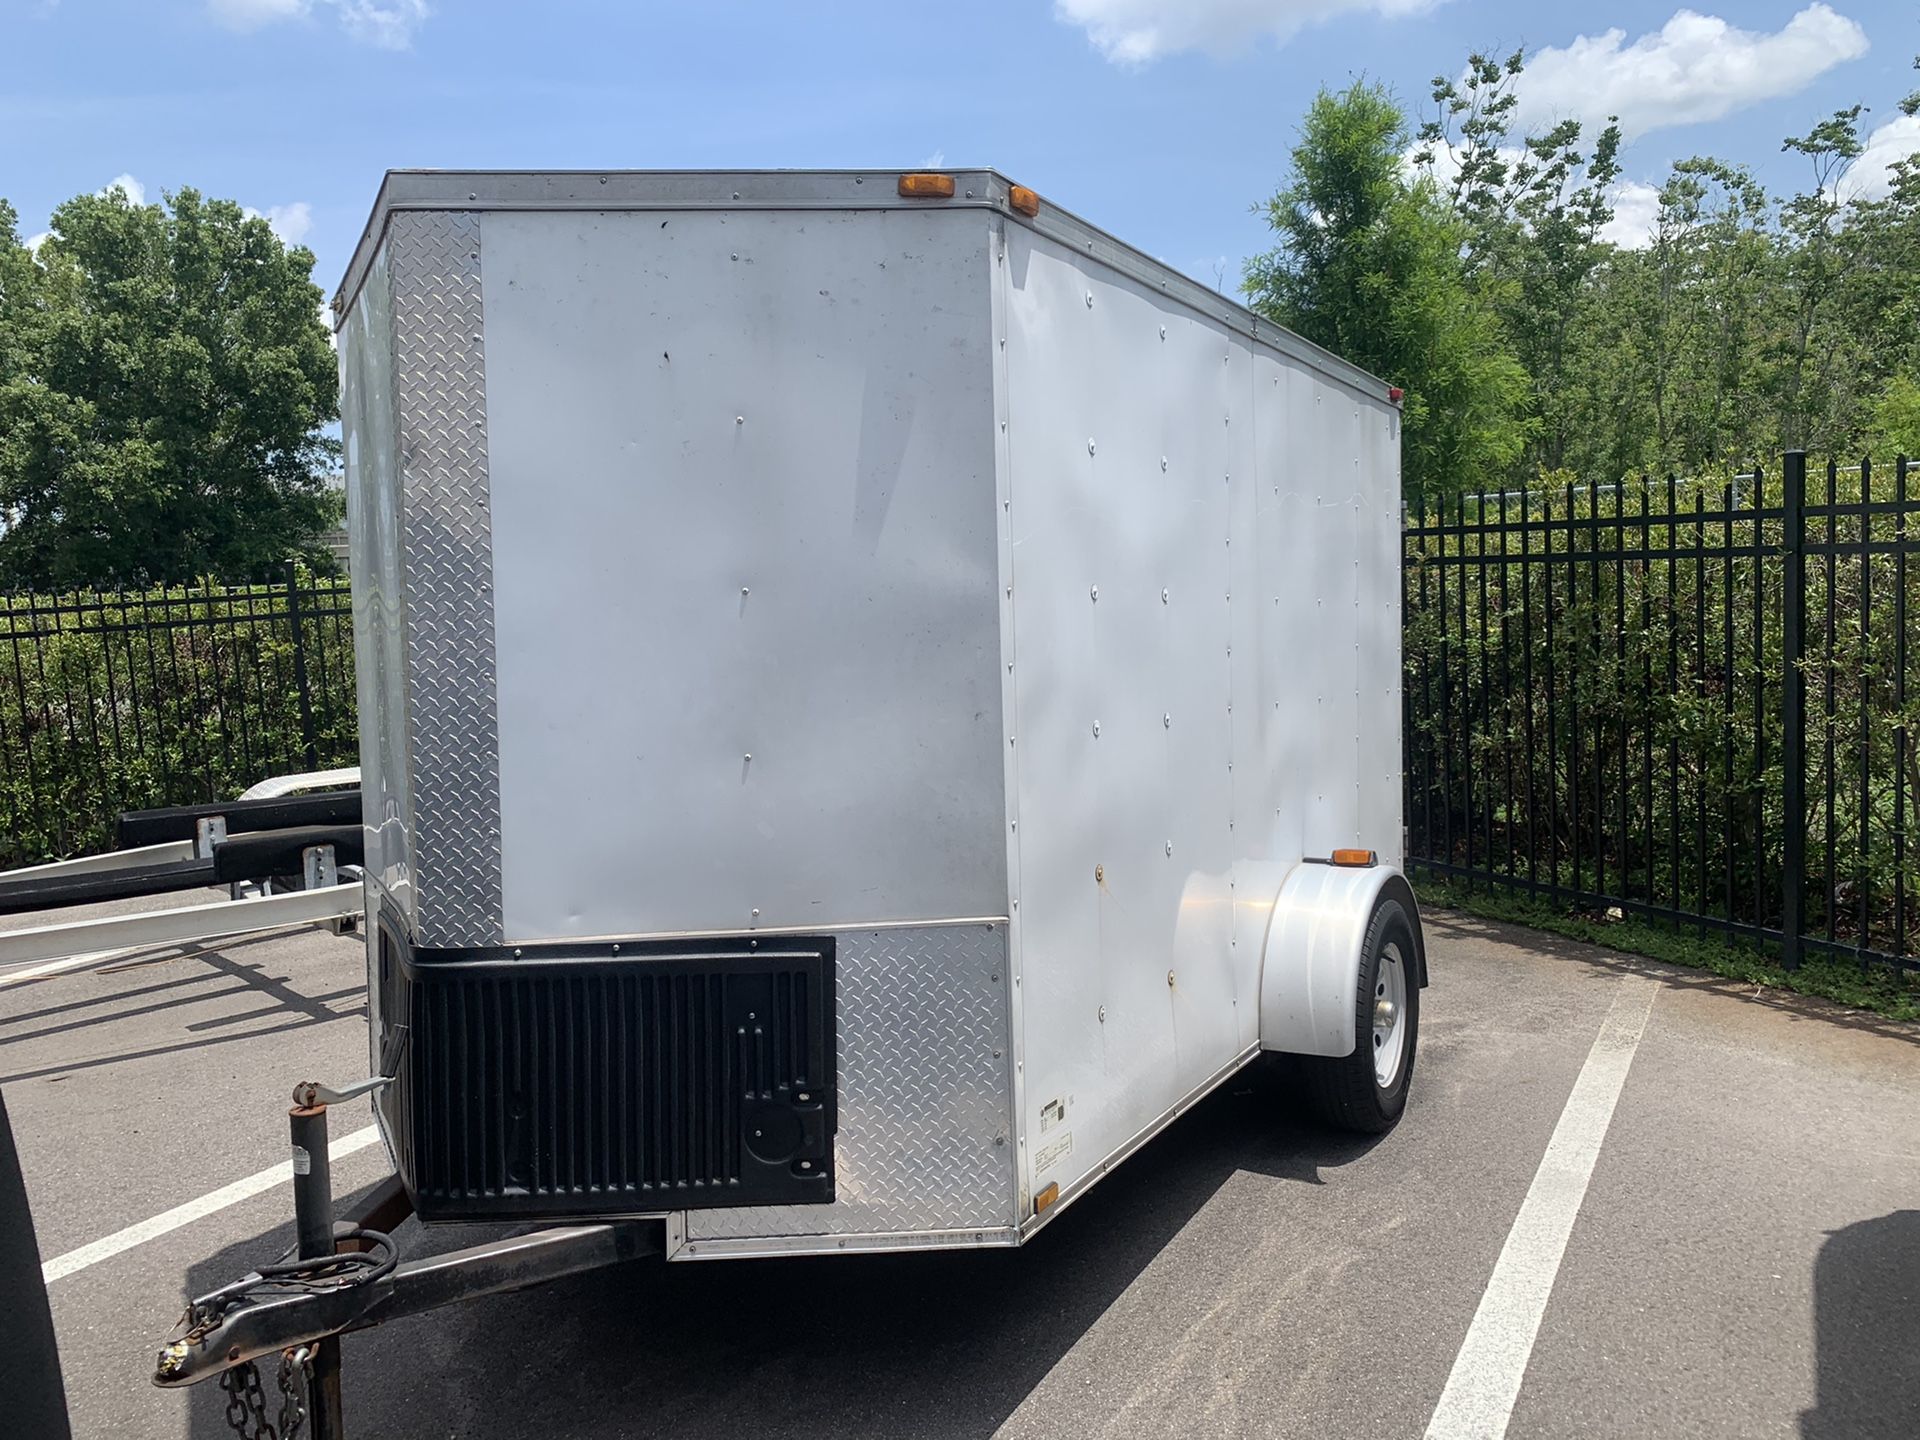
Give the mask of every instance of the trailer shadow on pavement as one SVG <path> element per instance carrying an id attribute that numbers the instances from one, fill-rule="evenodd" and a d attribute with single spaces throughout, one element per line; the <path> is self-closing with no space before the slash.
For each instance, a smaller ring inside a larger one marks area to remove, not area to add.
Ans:
<path id="1" fill-rule="evenodd" d="M 1246 1171 L 1307 1184 L 1365 1154 L 1377 1141 L 1327 1133 L 1308 1119 L 1281 1077 L 1258 1063 L 1193 1110 L 1022 1250 L 685 1263 L 652 1260 L 462 1307 L 348 1338 L 344 1350 L 345 1404 L 351 1433 L 392 1437 L 651 1436 L 983 1436 L 992 1434 L 1232 1174 Z M 193 1269 L 189 1289 L 202 1294 L 290 1244 L 289 1226 L 234 1246 Z M 403 1255 L 444 1251 L 500 1232 L 459 1229 L 425 1231 L 411 1222 L 400 1234 Z M 210 1383 L 194 1393 L 191 1435 L 225 1437 L 224 1396 Z"/>

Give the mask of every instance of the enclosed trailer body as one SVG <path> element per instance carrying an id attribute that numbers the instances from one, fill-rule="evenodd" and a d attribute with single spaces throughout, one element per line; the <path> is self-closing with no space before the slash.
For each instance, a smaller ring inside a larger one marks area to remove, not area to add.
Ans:
<path id="1" fill-rule="evenodd" d="M 1401 856 L 1399 410 L 1387 386 L 1100 232 L 984 170 L 927 199 L 891 173 L 391 173 L 338 299 L 365 798 L 372 1049 L 396 1079 L 377 1101 L 383 1132 L 423 1219 L 660 1214 L 675 1257 L 1017 1243 L 1264 1047 L 1339 1060 L 1392 1042 L 1403 1098 L 1425 965 Z M 1399 904 L 1412 934 L 1379 942 L 1379 908 Z M 1378 864 L 1312 866 L 1339 846 L 1376 852 Z"/>

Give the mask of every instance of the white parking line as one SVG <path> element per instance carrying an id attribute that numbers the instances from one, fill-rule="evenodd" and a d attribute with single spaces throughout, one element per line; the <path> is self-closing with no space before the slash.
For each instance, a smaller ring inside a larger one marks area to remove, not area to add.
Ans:
<path id="1" fill-rule="evenodd" d="M 291 1185 L 292 1163 L 288 1160 L 43 1263 L 43 1281 L 49 1284 L 277 1186 Z M 378 1128 L 371 1125 L 330 1142 L 329 1155 L 335 1162 L 378 1142 Z"/>
<path id="2" fill-rule="evenodd" d="M 1427 1440 L 1500 1440 L 1505 1434 L 1555 1278 L 1659 986 L 1641 975 L 1624 978 L 1578 1077 L 1497 1262 L 1426 1432 Z"/>

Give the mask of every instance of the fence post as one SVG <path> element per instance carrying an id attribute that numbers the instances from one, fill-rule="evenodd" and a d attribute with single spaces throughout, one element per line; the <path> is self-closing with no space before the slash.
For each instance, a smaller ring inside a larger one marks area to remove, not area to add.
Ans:
<path id="1" fill-rule="evenodd" d="M 289 562 L 287 569 L 288 612 L 292 636 L 294 673 L 299 709 L 306 772 L 318 770 L 317 740 L 313 716 L 311 693 L 306 665 L 299 596 L 299 580 L 297 563 Z"/>
<path id="2" fill-rule="evenodd" d="M 1783 964 L 1787 970 L 1799 969 L 1803 956 L 1806 809 L 1805 786 L 1805 678 L 1801 663 L 1804 655 L 1805 545 L 1805 505 L 1806 452 L 1790 450 L 1783 455 L 1783 679 L 1783 835 L 1782 914 Z"/>

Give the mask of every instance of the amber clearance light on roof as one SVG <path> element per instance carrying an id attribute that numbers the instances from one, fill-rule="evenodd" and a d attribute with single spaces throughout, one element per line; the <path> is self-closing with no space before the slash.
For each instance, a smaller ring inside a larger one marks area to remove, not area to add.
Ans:
<path id="1" fill-rule="evenodd" d="M 1013 185 L 1009 193 L 1009 203 L 1014 210 L 1029 217 L 1036 216 L 1040 207 L 1040 201 L 1036 192 L 1025 186 Z"/>
<path id="2" fill-rule="evenodd" d="M 903 197 L 916 198 L 952 198 L 955 193 L 955 181 L 951 176 L 937 173 L 908 173 L 900 175 L 897 192 Z"/>

